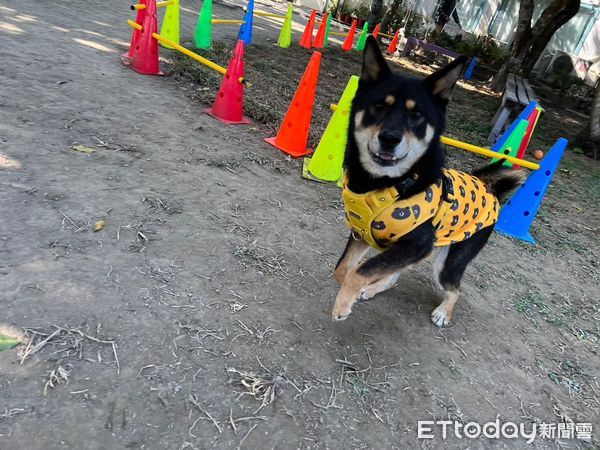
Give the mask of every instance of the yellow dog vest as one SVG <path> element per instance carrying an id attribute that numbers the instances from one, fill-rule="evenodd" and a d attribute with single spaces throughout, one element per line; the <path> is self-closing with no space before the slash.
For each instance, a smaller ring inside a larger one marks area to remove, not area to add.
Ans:
<path id="1" fill-rule="evenodd" d="M 347 188 L 347 177 L 344 175 L 342 197 L 344 202 L 346 223 L 357 237 L 362 238 L 373 247 L 382 250 L 430 219 L 436 229 L 434 246 L 444 246 L 465 240 L 481 229 L 494 224 L 497 220 L 499 212 L 499 204 L 497 198 L 487 190 L 482 181 L 471 175 L 453 169 L 443 169 L 443 175 L 446 180 L 445 184 L 440 180 L 426 188 L 426 190 L 406 199 L 398 199 L 399 194 L 394 187 L 358 195 Z"/>

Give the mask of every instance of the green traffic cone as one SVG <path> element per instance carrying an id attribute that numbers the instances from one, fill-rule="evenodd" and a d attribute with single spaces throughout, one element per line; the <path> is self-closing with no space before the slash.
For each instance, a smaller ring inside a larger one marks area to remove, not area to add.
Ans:
<path id="1" fill-rule="evenodd" d="M 167 6 L 161 28 L 160 35 L 169 40 L 178 44 L 180 43 L 180 7 L 179 0 L 173 0 L 173 3 Z M 172 47 L 162 42 L 158 43 L 165 48 L 172 48 Z"/>
<path id="2" fill-rule="evenodd" d="M 332 14 L 329 14 L 327 20 L 326 24 L 326 28 L 324 42 L 324 47 L 327 47 L 328 45 L 328 40 L 330 29 L 330 25 L 332 18 Z"/>
<path id="3" fill-rule="evenodd" d="M 359 51 L 363 51 L 365 46 L 368 33 L 368 29 L 369 25 L 368 22 L 365 22 L 362 32 L 356 45 L 355 50 Z"/>
<path id="4" fill-rule="evenodd" d="M 212 11 L 213 7 L 212 0 L 204 0 L 195 31 L 194 40 L 195 47 L 201 49 L 210 49 L 212 42 Z"/>
<path id="5" fill-rule="evenodd" d="M 355 96 L 359 80 L 358 76 L 351 76 L 340 99 L 336 110 L 331 118 L 319 143 L 308 165 L 308 170 L 311 175 L 319 180 L 328 181 L 338 181 L 342 174 L 342 168 L 347 139 L 347 133 L 350 117 L 350 111 L 352 102 Z"/>
<path id="6" fill-rule="evenodd" d="M 517 154 L 522 141 L 526 133 L 528 125 L 528 121 L 523 119 L 519 122 L 517 126 L 502 146 L 498 152 L 507 155 L 514 157 L 517 157 Z M 512 167 L 513 164 L 507 161 L 502 164 L 508 167 Z M 497 162 L 500 158 L 493 158 L 490 163 Z"/>
<path id="7" fill-rule="evenodd" d="M 277 42 L 277 45 L 283 48 L 289 48 L 291 43 L 292 35 L 292 27 L 293 5 L 290 3 L 288 7 L 283 25 Z"/>

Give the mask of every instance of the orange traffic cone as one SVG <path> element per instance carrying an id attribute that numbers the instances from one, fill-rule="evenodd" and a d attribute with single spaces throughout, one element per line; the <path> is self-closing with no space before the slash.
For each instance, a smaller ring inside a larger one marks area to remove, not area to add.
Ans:
<path id="1" fill-rule="evenodd" d="M 312 150 L 306 148 L 308 140 L 310 124 L 318 79 L 320 65 L 322 54 L 316 50 L 311 58 L 303 76 L 298 89 L 289 107 L 280 129 L 276 137 L 264 139 L 265 141 L 295 158 L 311 154 Z"/>
<path id="2" fill-rule="evenodd" d="M 372 33 L 372 36 L 375 38 L 377 38 L 380 30 L 380 24 L 377 24 L 374 29 Z"/>
<path id="3" fill-rule="evenodd" d="M 346 38 L 342 46 L 342 50 L 347 51 L 348 51 L 352 50 L 354 41 L 354 37 L 357 24 L 357 20 L 355 18 L 352 22 L 350 29 Z"/>
<path id="4" fill-rule="evenodd" d="M 394 54 L 392 53 L 396 52 L 399 39 L 399 36 L 400 30 L 397 30 L 387 50 L 387 52 L 390 54 Z"/>
<path id="5" fill-rule="evenodd" d="M 142 30 L 134 46 L 133 52 L 130 58 L 124 58 L 123 63 L 130 66 L 135 71 L 142 74 L 162 75 L 159 66 L 158 41 L 151 35 L 158 32 L 156 2 L 155 0 L 147 0 L 146 3 L 145 13 L 142 24 Z"/>
<path id="6" fill-rule="evenodd" d="M 240 79 L 244 77 L 244 41 L 238 40 L 232 57 L 212 108 L 204 110 L 205 112 L 222 122 L 228 124 L 246 124 L 251 122 L 243 116 L 243 91 L 244 87 Z"/>
<path id="7" fill-rule="evenodd" d="M 131 58 L 133 55 L 134 50 L 138 40 L 141 33 L 138 29 L 133 29 L 132 37 L 129 50 L 128 52 L 122 55 L 122 57 Z M 141 26 L 143 23 L 146 11 L 145 9 L 138 10 L 135 22 Z M 140 0 L 139 3 L 146 5 L 146 0 Z"/>
<path id="8" fill-rule="evenodd" d="M 329 13 L 327 11 L 322 18 L 321 24 L 320 25 L 314 42 L 313 45 L 314 48 L 323 48 L 325 43 L 325 37 Z"/>
<path id="9" fill-rule="evenodd" d="M 309 49 L 312 47 L 314 25 L 316 18 L 316 10 L 313 10 L 304 31 L 300 41 L 300 46 Z"/>

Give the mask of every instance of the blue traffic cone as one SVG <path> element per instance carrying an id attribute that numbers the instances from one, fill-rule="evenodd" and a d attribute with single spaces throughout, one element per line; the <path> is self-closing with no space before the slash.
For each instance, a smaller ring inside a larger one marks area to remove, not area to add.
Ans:
<path id="1" fill-rule="evenodd" d="M 529 230 L 564 152 L 568 144 L 566 139 L 560 137 L 542 161 L 539 169 L 531 174 L 525 182 L 514 194 L 501 210 L 495 230 L 501 234 L 535 244 L 535 240 L 530 234 Z"/>
<path id="2" fill-rule="evenodd" d="M 249 0 L 248 4 L 244 18 L 244 23 L 240 27 L 237 40 L 243 40 L 246 46 L 252 44 L 253 13 L 254 5 L 254 0 Z"/>
<path id="3" fill-rule="evenodd" d="M 465 80 L 469 80 L 472 76 L 477 60 L 476 57 L 472 57 L 472 58 L 468 67 L 466 71 L 465 70 L 464 78 Z"/>
<path id="4" fill-rule="evenodd" d="M 537 102 L 532 100 L 528 105 L 519 115 L 510 126 L 507 131 L 498 138 L 494 144 L 491 149 L 497 152 L 503 147 L 506 141 L 512 134 L 515 130 L 519 124 L 521 120 L 528 120 L 531 113 L 537 106 Z"/>

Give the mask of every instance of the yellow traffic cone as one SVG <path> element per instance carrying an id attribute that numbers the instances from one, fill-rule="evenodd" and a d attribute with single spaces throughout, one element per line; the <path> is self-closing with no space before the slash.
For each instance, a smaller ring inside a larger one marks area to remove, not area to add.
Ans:
<path id="1" fill-rule="evenodd" d="M 180 43 L 180 5 L 179 0 L 172 0 L 172 3 L 167 6 L 161 28 L 160 35 L 169 40 L 178 44 Z M 173 48 L 170 46 L 161 42 L 160 45 L 166 48 Z"/>
<path id="2" fill-rule="evenodd" d="M 293 5 L 290 3 L 288 6 L 288 8 L 282 28 L 277 42 L 277 45 L 283 48 L 289 48 L 291 43 L 292 35 Z"/>
<path id="3" fill-rule="evenodd" d="M 331 118 L 319 143 L 307 167 L 309 174 L 316 179 L 324 181 L 338 181 L 342 174 L 342 169 L 347 140 L 347 133 L 349 124 L 351 105 L 356 93 L 359 79 L 357 75 L 351 77 L 341 97 L 336 110 Z"/>

